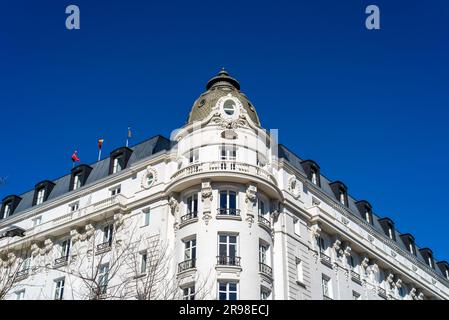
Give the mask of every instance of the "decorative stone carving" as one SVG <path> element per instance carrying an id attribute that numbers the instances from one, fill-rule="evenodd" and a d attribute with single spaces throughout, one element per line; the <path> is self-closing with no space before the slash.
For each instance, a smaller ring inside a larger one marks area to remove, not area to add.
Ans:
<path id="1" fill-rule="evenodd" d="M 373 236 L 369 235 L 368 234 L 368 239 L 371 243 L 375 241 L 373 240 L 375 240 Z"/>
<path id="2" fill-rule="evenodd" d="M 416 266 L 414 265 L 412 265 L 412 270 L 416 272 L 418 270 Z"/>
<path id="3" fill-rule="evenodd" d="M 211 211 L 211 205 L 213 198 L 213 193 L 210 181 L 208 180 L 203 180 L 201 186 L 202 184 L 201 195 L 201 200 L 203 204 L 203 214 L 202 218 L 207 226 L 209 222 L 212 218 Z"/>
<path id="4" fill-rule="evenodd" d="M 154 185 L 158 178 L 158 175 L 157 170 L 150 165 L 150 166 L 147 167 L 145 172 L 143 176 L 141 181 L 141 185 L 143 189 L 148 189 L 152 187 Z"/>
<path id="5" fill-rule="evenodd" d="M 420 292 L 417 297 L 418 300 L 423 300 L 424 296 L 425 295 L 421 292 Z"/>
<path id="6" fill-rule="evenodd" d="M 31 246 L 31 256 L 34 258 L 38 256 L 40 252 L 41 249 L 37 243 L 32 243 Z"/>
<path id="7" fill-rule="evenodd" d="M 318 223 L 314 224 L 313 224 L 310 229 L 311 229 L 311 233 L 314 238 L 318 238 L 320 235 L 322 230 L 321 229 Z"/>
<path id="8" fill-rule="evenodd" d="M 54 245 L 52 239 L 49 238 L 45 240 L 44 243 L 43 247 L 41 251 L 41 255 L 45 255 L 49 253 L 50 253 L 53 248 Z"/>
<path id="9" fill-rule="evenodd" d="M 346 245 L 346 246 L 343 253 L 345 255 L 343 256 L 349 257 L 351 254 L 352 249 L 351 248 L 349 245 Z"/>
<path id="10" fill-rule="evenodd" d="M 347 226 L 349 223 L 349 221 L 346 217 L 342 216 L 341 219 L 343 224 Z"/>
<path id="11" fill-rule="evenodd" d="M 410 291 L 410 297 L 411 295 L 412 299 L 416 299 L 417 298 L 416 293 L 417 293 L 417 289 L 416 288 L 412 288 Z"/>
<path id="12" fill-rule="evenodd" d="M 254 184 L 249 184 L 247 185 L 245 201 L 247 205 L 246 217 L 245 219 L 248 223 L 250 228 L 254 222 L 254 212 L 253 212 L 255 205 L 257 201 L 257 186 Z"/>
<path id="13" fill-rule="evenodd" d="M 174 217 L 179 210 L 179 205 L 178 201 L 175 197 L 174 195 L 171 195 L 169 199 L 168 204 L 170 208 L 171 213 Z"/>
<path id="14" fill-rule="evenodd" d="M 271 216 L 273 220 L 273 223 L 277 221 L 279 217 L 280 213 L 282 210 L 282 205 L 280 201 L 274 201 L 272 204 Z"/>
<path id="15" fill-rule="evenodd" d="M 80 236 L 80 240 L 83 241 L 88 240 L 94 235 L 95 229 L 93 225 L 92 224 L 88 224 L 85 226 L 85 230 L 84 233 Z"/>
<path id="16" fill-rule="evenodd" d="M 369 264 L 369 258 L 367 256 L 363 256 L 362 258 L 361 265 L 365 270 L 368 268 Z"/>
<path id="17" fill-rule="evenodd" d="M 7 257 L 7 264 L 10 265 L 14 264 L 17 258 L 15 253 L 13 252 L 8 252 Z"/>
<path id="18" fill-rule="evenodd" d="M 289 178 L 288 183 L 288 191 L 292 194 L 295 199 L 299 198 L 301 193 L 301 184 L 297 178 L 295 177 L 297 176 L 293 176 Z"/>
<path id="19" fill-rule="evenodd" d="M 402 287 L 402 280 L 401 279 L 397 279 L 396 283 L 395 281 L 395 286 L 398 288 Z"/>
<path id="20" fill-rule="evenodd" d="M 81 235 L 79 231 L 75 228 L 75 229 L 70 230 L 70 235 L 72 244 L 76 244 L 77 242 L 81 240 Z"/>

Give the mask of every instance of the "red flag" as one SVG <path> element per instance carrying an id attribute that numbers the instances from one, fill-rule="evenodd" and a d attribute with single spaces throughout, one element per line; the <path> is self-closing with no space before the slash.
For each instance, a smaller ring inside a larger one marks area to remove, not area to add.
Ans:
<path id="1" fill-rule="evenodd" d="M 75 151 L 72 156 L 71 158 L 73 162 L 79 162 L 80 160 L 77 155 L 77 151 Z"/>
<path id="2" fill-rule="evenodd" d="M 104 143 L 104 139 L 99 139 L 98 142 L 98 147 L 101 151 L 102 147 L 103 143 Z"/>

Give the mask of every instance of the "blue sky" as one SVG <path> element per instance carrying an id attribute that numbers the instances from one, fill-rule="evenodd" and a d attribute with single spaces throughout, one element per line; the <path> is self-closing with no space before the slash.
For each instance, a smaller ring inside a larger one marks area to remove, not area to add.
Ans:
<path id="1" fill-rule="evenodd" d="M 449 86 L 449 3 L 443 0 L 411 1 L 350 0 L 346 1 L 151 1 L 17 1 L 2 1 L 0 13 L 0 99 L 1 121 L 0 176 L 8 179 L 0 188 L 0 198 L 32 189 L 38 181 L 56 178 L 70 172 L 72 153 L 76 148 L 83 163 L 95 162 L 97 154 L 97 138 L 105 138 L 104 153 L 123 145 L 128 125 L 132 125 L 135 143 L 158 134 L 169 136 L 171 130 L 184 124 L 193 102 L 204 89 L 205 83 L 223 66 L 240 81 L 242 88 L 255 105 L 264 127 L 279 129 L 280 141 L 301 157 L 315 160 L 329 179 L 344 181 L 354 198 L 370 200 L 377 214 L 392 217 L 400 231 L 413 233 L 419 245 L 431 247 L 438 259 L 449 259 L 448 233 L 449 217 L 445 202 L 448 192 L 449 171 L 448 126 Z M 369 31 L 364 28 L 365 7 L 376 3 L 381 9 L 381 30 Z M 76 3 L 81 9 L 81 29 L 73 32 L 65 29 L 65 6 Z"/>

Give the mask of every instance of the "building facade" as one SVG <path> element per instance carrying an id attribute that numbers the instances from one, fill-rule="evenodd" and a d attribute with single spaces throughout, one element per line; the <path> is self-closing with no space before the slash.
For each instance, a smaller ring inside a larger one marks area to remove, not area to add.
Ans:
<path id="1" fill-rule="evenodd" d="M 159 135 L 132 147 L 117 148 L 107 158 L 91 165 L 75 166 L 70 173 L 56 180 L 39 182 L 34 189 L 21 195 L 11 195 L 3 198 L 0 214 L 0 299 L 279 299 L 298 300 L 323 299 L 346 300 L 385 299 L 402 300 L 449 299 L 449 263 L 435 260 L 431 249 L 418 247 L 412 234 L 399 233 L 391 219 L 377 217 L 368 201 L 352 199 L 344 182 L 327 180 L 314 161 L 301 159 L 276 140 L 276 132 L 263 129 L 254 106 L 240 90 L 240 83 L 223 70 L 207 83 L 206 91 L 194 103 L 186 124 L 173 132 L 169 140 Z"/>

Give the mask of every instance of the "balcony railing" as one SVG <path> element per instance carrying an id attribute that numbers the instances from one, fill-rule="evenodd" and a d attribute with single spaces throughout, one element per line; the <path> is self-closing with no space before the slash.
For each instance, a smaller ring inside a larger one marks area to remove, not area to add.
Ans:
<path id="1" fill-rule="evenodd" d="M 230 208 L 220 208 L 218 209 L 217 210 L 217 215 L 228 216 L 240 216 L 240 209 Z"/>
<path id="2" fill-rule="evenodd" d="M 257 176 L 264 179 L 276 184 L 276 180 L 273 175 L 269 172 L 255 165 L 252 165 L 247 163 L 243 163 L 231 160 L 221 160 L 223 161 L 218 161 L 193 164 L 181 169 L 171 176 L 171 180 L 182 178 L 187 176 L 199 173 L 220 171 L 237 172 L 243 173 L 250 174 Z"/>
<path id="3" fill-rule="evenodd" d="M 387 299 L 387 294 L 385 289 L 380 287 L 378 287 L 378 295 L 383 298 L 386 299 Z"/>
<path id="4" fill-rule="evenodd" d="M 29 268 L 25 268 L 27 269 L 24 269 L 17 271 L 16 275 L 14 280 L 16 281 L 20 281 L 28 277 L 29 273 Z"/>
<path id="5" fill-rule="evenodd" d="M 270 221 L 261 215 L 259 215 L 258 218 L 259 225 L 260 224 L 265 227 L 269 229 L 271 228 L 271 224 Z"/>
<path id="6" fill-rule="evenodd" d="M 197 218 L 198 215 L 197 212 L 193 212 L 186 214 L 182 216 L 181 217 L 181 223 L 183 223 L 194 219 Z"/>
<path id="7" fill-rule="evenodd" d="M 110 240 L 103 243 L 97 245 L 96 249 L 96 253 L 99 254 L 104 253 L 110 250 L 112 245 L 112 240 L 111 242 Z"/>
<path id="8" fill-rule="evenodd" d="M 67 255 L 68 256 L 63 256 L 59 258 L 55 259 L 54 264 L 54 266 L 55 268 L 60 267 L 66 265 L 67 265 L 69 256 Z"/>
<path id="9" fill-rule="evenodd" d="M 331 258 L 329 256 L 322 252 L 320 252 L 320 258 L 322 262 L 323 263 L 328 265 L 332 265 L 331 260 Z"/>
<path id="10" fill-rule="evenodd" d="M 359 283 L 361 283 L 361 278 L 360 274 L 356 272 L 353 270 L 351 270 L 351 279 L 356 282 Z"/>
<path id="11" fill-rule="evenodd" d="M 272 268 L 264 263 L 260 262 L 259 265 L 259 271 L 262 273 L 271 277 L 272 275 Z"/>
<path id="12" fill-rule="evenodd" d="M 224 266 L 235 266 L 239 267 L 241 258 L 240 257 L 232 256 L 217 256 L 217 265 Z"/>
<path id="13" fill-rule="evenodd" d="M 178 272 L 180 273 L 187 270 L 195 268 L 196 264 L 196 259 L 189 259 L 191 260 L 186 260 L 178 264 Z"/>

